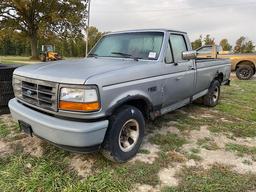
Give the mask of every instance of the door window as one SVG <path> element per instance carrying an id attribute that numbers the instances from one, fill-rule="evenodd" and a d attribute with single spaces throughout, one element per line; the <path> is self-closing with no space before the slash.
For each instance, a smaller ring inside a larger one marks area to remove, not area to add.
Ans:
<path id="1" fill-rule="evenodd" d="M 173 60 L 172 50 L 171 49 L 170 42 L 168 42 L 168 47 L 167 48 L 165 61 L 167 64 L 175 62 Z"/>
<path id="2" fill-rule="evenodd" d="M 172 47 L 174 58 L 174 59 L 176 62 L 180 62 L 183 61 L 182 56 L 182 52 L 187 51 L 187 48 L 185 40 L 183 35 L 181 35 L 171 34 L 170 39 Z"/>

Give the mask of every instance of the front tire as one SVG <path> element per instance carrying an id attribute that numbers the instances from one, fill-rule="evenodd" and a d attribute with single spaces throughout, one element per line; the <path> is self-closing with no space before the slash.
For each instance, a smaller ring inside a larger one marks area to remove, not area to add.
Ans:
<path id="1" fill-rule="evenodd" d="M 131 106 L 123 106 L 115 113 L 110 117 L 110 124 L 105 137 L 102 148 L 102 153 L 105 157 L 114 162 L 123 163 L 134 157 L 137 153 L 139 149 L 142 142 L 144 136 L 145 122 L 144 117 L 140 110 L 135 107 Z"/>
<path id="2" fill-rule="evenodd" d="M 209 88 L 208 94 L 203 97 L 203 104 L 206 106 L 210 107 L 214 107 L 218 104 L 220 95 L 220 82 L 218 80 L 214 80 L 211 84 Z"/>
<path id="3" fill-rule="evenodd" d="M 238 79 L 243 80 L 250 80 L 255 73 L 253 67 L 249 65 L 240 65 L 236 70 L 236 75 Z"/>

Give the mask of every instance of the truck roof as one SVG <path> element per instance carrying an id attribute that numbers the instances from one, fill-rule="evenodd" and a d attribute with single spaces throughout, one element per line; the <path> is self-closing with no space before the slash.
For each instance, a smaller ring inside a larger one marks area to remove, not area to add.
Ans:
<path id="1" fill-rule="evenodd" d="M 186 32 L 175 30 L 160 28 L 156 29 L 142 29 L 126 30 L 122 31 L 110 32 L 106 34 L 117 34 L 122 33 L 137 32 L 171 32 L 178 33 L 187 34 Z"/>

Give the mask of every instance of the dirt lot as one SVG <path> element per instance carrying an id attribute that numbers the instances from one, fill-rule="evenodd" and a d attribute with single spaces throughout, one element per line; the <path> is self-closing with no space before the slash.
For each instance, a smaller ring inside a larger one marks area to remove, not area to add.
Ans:
<path id="1" fill-rule="evenodd" d="M 0 189 L 7 191 L 153 191 L 231 191 L 256 191 L 256 104 L 255 100 L 256 90 L 256 81 L 242 81 L 234 80 L 230 87 L 223 87 L 222 95 L 220 103 L 216 108 L 206 108 L 199 105 L 193 104 L 159 118 L 153 122 L 148 122 L 146 137 L 139 154 L 129 162 L 124 164 L 115 164 L 106 160 L 98 153 L 85 155 L 69 153 L 48 144 L 36 138 L 32 138 L 20 133 L 17 125 L 9 115 L 0 116 Z"/>

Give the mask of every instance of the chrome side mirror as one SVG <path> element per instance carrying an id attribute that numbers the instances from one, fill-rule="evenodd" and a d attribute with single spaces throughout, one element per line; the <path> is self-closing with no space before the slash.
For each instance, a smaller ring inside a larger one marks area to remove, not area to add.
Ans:
<path id="1" fill-rule="evenodd" d="M 197 57 L 197 51 L 184 51 L 186 52 L 182 52 L 182 58 L 183 60 L 187 60 L 196 59 Z"/>

